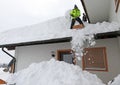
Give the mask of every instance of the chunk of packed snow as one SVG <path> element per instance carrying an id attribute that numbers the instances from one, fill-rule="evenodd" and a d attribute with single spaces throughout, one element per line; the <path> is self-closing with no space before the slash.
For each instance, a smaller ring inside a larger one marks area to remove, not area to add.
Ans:
<path id="1" fill-rule="evenodd" d="M 108 85 L 120 85 L 120 74 L 112 80 L 108 82 Z"/>
<path id="2" fill-rule="evenodd" d="M 66 63 L 62 61 L 57 61 L 54 59 L 49 60 L 51 61 L 44 61 L 40 63 L 34 63 L 29 66 L 29 67 L 14 74 L 12 78 L 7 81 L 9 83 L 7 84 L 12 83 L 16 83 L 16 85 L 106 85 L 104 84 L 103 84 L 99 78 L 94 74 L 92 74 L 86 71 L 82 71 L 82 69 L 78 66 L 71 64 Z"/>

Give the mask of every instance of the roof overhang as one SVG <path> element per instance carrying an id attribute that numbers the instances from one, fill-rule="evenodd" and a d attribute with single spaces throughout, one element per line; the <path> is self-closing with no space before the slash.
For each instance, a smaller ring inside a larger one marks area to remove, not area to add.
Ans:
<path id="1" fill-rule="evenodd" d="M 62 38 L 59 38 L 46 40 L 36 41 L 25 42 L 10 44 L 6 44 L 0 45 L 0 48 L 6 47 L 8 50 L 13 50 L 16 48 L 14 47 L 23 46 L 35 45 L 42 44 L 52 44 L 56 43 L 69 42 L 72 40 L 72 37 L 66 37 Z M 119 36 L 120 36 L 120 31 L 115 31 L 111 32 L 99 33 L 95 34 L 95 38 L 96 40 L 99 39 L 104 39 L 111 38 L 115 38 Z"/>
<path id="2" fill-rule="evenodd" d="M 14 47 L 21 46 L 27 46 L 32 45 L 45 44 L 49 44 L 56 43 L 69 42 L 71 41 L 72 37 L 67 37 L 63 38 L 59 38 L 46 40 L 38 41 L 22 42 L 20 43 L 8 44 L 0 45 L 0 48 L 6 47 L 8 50 L 14 50 L 16 48 Z"/>
<path id="3" fill-rule="evenodd" d="M 95 39 L 104 39 L 111 38 L 115 38 L 119 36 L 120 36 L 120 31 L 115 31 L 111 32 L 107 32 L 103 33 L 98 33 L 95 35 Z"/>
<path id="4" fill-rule="evenodd" d="M 91 23 L 94 23 L 106 21 L 110 21 L 109 20 L 110 6 L 111 4 L 110 0 L 81 0 L 81 1 L 83 4 L 83 6 L 89 20 L 87 20 Z"/>

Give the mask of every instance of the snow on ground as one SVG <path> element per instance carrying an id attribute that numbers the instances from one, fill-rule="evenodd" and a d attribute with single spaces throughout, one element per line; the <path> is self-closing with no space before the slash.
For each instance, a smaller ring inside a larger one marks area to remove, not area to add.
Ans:
<path id="1" fill-rule="evenodd" d="M 111 81 L 107 83 L 109 84 L 107 85 L 120 85 L 120 74 L 112 80 L 112 83 Z"/>
<path id="2" fill-rule="evenodd" d="M 10 72 L 6 72 L 2 71 L 4 70 L 4 68 L 0 68 L 0 79 L 4 80 L 4 81 L 8 80 L 11 76 L 13 74 L 8 73 Z"/>
<path id="3" fill-rule="evenodd" d="M 57 61 L 54 59 L 49 60 L 51 61 L 44 61 L 40 63 L 35 63 L 31 64 L 28 68 L 22 70 L 14 74 L 12 78 L 7 81 L 7 82 L 12 83 L 16 83 L 16 85 L 106 85 L 104 84 L 103 84 L 99 78 L 94 74 L 92 74 L 86 71 L 82 71 L 82 69 L 78 66 L 71 64 L 66 63 L 62 61 Z"/>

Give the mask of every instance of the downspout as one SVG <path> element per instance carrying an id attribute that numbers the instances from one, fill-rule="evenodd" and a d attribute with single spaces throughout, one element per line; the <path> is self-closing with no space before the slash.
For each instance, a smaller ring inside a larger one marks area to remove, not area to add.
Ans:
<path id="1" fill-rule="evenodd" d="M 4 48 L 6 47 L 2 47 L 2 51 L 12 58 L 12 59 L 9 63 L 7 69 L 8 71 L 9 69 L 12 65 L 13 64 L 14 64 L 14 68 L 13 73 L 15 72 L 15 66 L 16 58 L 12 55 L 6 51 L 5 50 Z"/>

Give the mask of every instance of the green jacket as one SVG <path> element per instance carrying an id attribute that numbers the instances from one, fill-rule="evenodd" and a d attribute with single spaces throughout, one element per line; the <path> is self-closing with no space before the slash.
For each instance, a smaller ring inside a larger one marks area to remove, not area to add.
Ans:
<path id="1" fill-rule="evenodd" d="M 80 10 L 77 8 L 74 9 L 70 11 L 70 16 L 71 14 L 72 19 L 74 19 L 80 16 L 81 14 L 80 15 Z"/>

